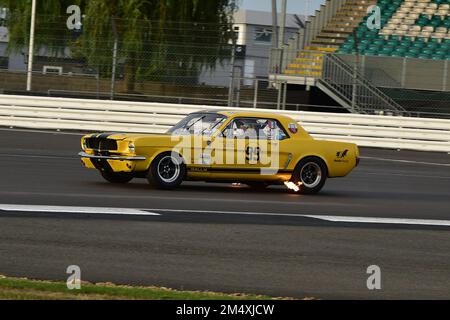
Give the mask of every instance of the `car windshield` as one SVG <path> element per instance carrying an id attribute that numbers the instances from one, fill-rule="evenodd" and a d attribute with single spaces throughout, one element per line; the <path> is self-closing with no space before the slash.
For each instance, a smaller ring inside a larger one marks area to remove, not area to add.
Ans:
<path id="1" fill-rule="evenodd" d="M 167 132 L 168 134 L 179 135 L 201 135 L 210 136 L 214 134 L 220 126 L 221 124 L 225 122 L 227 118 L 226 116 L 214 113 L 195 113 L 189 115 L 172 128 Z"/>

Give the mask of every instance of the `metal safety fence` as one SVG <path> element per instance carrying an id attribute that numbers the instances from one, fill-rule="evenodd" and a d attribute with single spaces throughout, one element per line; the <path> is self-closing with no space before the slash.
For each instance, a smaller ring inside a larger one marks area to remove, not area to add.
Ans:
<path id="1" fill-rule="evenodd" d="M 163 133 L 185 116 L 190 113 L 202 110 L 237 110 L 232 108 L 208 106 L 149 103 L 55 98 L 0 95 L 0 126 L 42 129 L 76 130 L 85 132 L 92 131 L 107 131 L 149 133 Z M 352 142 L 361 146 L 441 152 L 450 152 L 450 120 L 403 117 L 345 114 L 287 111 L 279 110 L 277 113 L 290 116 L 297 121 L 311 134 L 318 139 L 323 139 Z M 267 112 L 274 111 L 269 109 L 261 109 Z M 244 111 L 254 110 L 243 108 Z"/>

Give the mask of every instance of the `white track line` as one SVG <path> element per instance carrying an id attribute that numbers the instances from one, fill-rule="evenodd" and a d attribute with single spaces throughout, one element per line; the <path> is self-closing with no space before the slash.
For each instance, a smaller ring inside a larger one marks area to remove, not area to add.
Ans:
<path id="1" fill-rule="evenodd" d="M 88 207 L 57 206 L 33 205 L 18 205 L 0 204 L 0 210 L 10 212 L 30 212 L 53 213 L 64 213 L 75 214 L 79 213 L 86 214 L 94 214 L 117 215 L 126 215 L 149 216 L 158 216 L 161 214 L 136 209 L 116 208 Z"/>
<path id="2" fill-rule="evenodd" d="M 225 211 L 195 210 L 160 209 L 159 209 L 141 209 L 145 210 L 163 212 L 186 213 L 198 213 L 205 214 L 209 213 L 216 214 L 239 215 L 256 216 L 286 217 L 308 218 L 334 222 L 361 223 L 368 224 L 368 223 L 375 224 L 392 224 L 415 225 L 438 226 L 450 226 L 450 220 L 413 219 L 391 218 L 358 217 L 342 216 L 318 215 L 281 214 L 275 213 L 243 212 Z"/>
<path id="3" fill-rule="evenodd" d="M 366 217 L 332 216 L 309 215 L 305 215 L 305 217 L 327 221 L 334 222 L 358 223 L 373 224 L 389 224 L 412 225 L 435 226 L 450 226 L 450 220 L 440 220 L 418 219 L 412 219 L 390 218 L 382 218 Z"/>
<path id="4" fill-rule="evenodd" d="M 309 215 L 287 214 L 252 212 L 218 211 L 202 210 L 187 210 L 165 209 L 139 209 L 117 208 L 85 207 L 59 206 L 31 205 L 20 205 L 0 204 L 0 211 L 11 212 L 41 212 L 45 213 L 94 214 L 117 215 L 144 216 L 158 216 L 162 215 L 153 211 L 164 212 L 187 213 L 220 214 L 233 215 L 261 216 L 307 218 L 339 223 L 381 224 L 409 225 L 428 226 L 441 226 L 450 227 L 450 220 L 411 219 L 393 218 L 360 217 L 342 216 L 318 215 Z"/>

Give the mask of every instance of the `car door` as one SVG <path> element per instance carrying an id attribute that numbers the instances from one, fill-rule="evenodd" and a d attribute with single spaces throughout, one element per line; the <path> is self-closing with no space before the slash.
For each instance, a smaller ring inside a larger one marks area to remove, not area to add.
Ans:
<path id="1" fill-rule="evenodd" d="M 269 118 L 259 118 L 257 122 L 259 126 L 258 145 L 260 154 L 259 161 L 259 166 L 262 175 L 274 175 L 280 173 L 285 167 L 291 156 L 289 152 L 290 148 L 289 144 L 290 138 L 278 120 Z M 255 150 L 251 148 L 247 152 L 251 152 Z"/>
<path id="2" fill-rule="evenodd" d="M 216 137 L 213 144 L 213 153 L 215 161 L 210 172 L 217 172 L 222 177 L 227 174 L 231 178 L 247 179 L 251 180 L 258 179 L 264 179 L 263 175 L 274 175 L 281 167 L 280 162 L 285 163 L 287 156 L 280 150 L 285 150 L 284 141 L 288 137 L 286 133 L 278 134 L 279 125 L 275 119 L 256 118 L 235 118 L 226 126 L 221 135 Z M 273 121 L 271 130 L 267 130 L 266 126 L 271 122 L 268 121 Z"/>
<path id="3" fill-rule="evenodd" d="M 191 178 L 200 178 L 204 179 L 208 177 L 210 168 L 213 160 L 211 155 L 210 148 L 212 137 L 223 122 L 225 122 L 227 118 L 219 114 L 213 113 L 200 113 L 191 118 L 185 126 L 188 130 L 189 134 L 176 136 L 178 143 L 174 150 L 182 154 L 187 165 L 188 173 Z"/>

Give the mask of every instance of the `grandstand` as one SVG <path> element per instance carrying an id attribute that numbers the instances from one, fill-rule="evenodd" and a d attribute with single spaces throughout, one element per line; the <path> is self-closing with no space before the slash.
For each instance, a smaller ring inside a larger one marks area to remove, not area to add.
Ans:
<path id="1" fill-rule="evenodd" d="M 367 18 L 366 16 L 356 29 L 356 40 L 354 35 L 349 36 L 345 42 L 338 50 L 339 53 L 358 53 L 366 55 L 387 56 L 404 57 L 439 60 L 446 59 L 450 59 L 450 0 L 437 0 L 433 1 L 425 0 L 408 0 L 404 1 L 400 0 L 391 1 L 387 0 L 379 0 L 378 5 L 381 9 L 381 30 L 369 30 L 366 23 Z M 357 48 L 355 48 L 355 41 L 357 41 Z"/>
<path id="2" fill-rule="evenodd" d="M 376 3 L 376 1 L 358 0 L 350 0 L 345 2 L 328 23 L 311 42 L 310 45 L 305 46 L 303 51 L 299 53 L 294 62 L 288 65 L 284 72 L 286 74 L 317 77 L 321 75 L 322 63 L 322 59 L 325 53 L 331 53 L 335 52 L 345 43 L 347 39 L 362 22 L 367 16 L 367 8 Z"/>
<path id="3" fill-rule="evenodd" d="M 316 86 L 340 104 L 352 112 L 366 113 L 364 109 L 381 110 L 385 104 L 388 110 L 401 113 L 406 110 L 384 93 L 395 91 L 382 89 L 379 87 L 421 90 L 450 91 L 450 72 L 449 68 L 450 52 L 450 0 L 327 0 L 309 21 L 303 30 L 283 48 L 282 63 L 278 77 L 290 83 Z M 368 9 L 375 5 L 379 7 L 381 15 L 381 28 L 370 28 L 367 22 L 374 12 Z M 352 81 L 351 70 L 358 73 L 358 89 L 350 93 Z M 361 102 L 362 95 L 367 100 L 378 100 L 375 104 L 371 102 Z M 335 78 L 337 73 L 345 75 L 340 79 Z M 355 71 L 354 65 L 359 66 L 359 70 Z"/>

